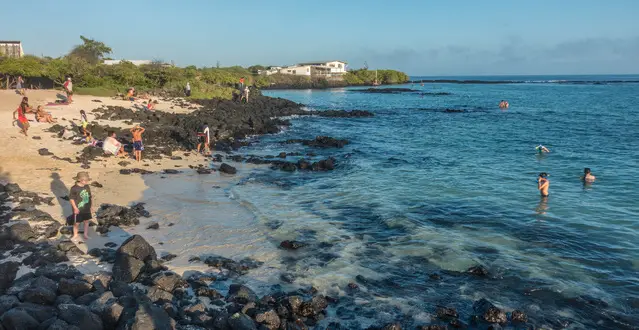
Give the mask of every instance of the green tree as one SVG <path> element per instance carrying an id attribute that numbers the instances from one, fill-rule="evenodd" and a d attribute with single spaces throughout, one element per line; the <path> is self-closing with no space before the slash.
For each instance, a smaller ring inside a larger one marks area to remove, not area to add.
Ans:
<path id="1" fill-rule="evenodd" d="M 95 40 L 80 36 L 83 44 L 75 46 L 68 55 L 69 57 L 80 58 L 91 64 L 97 64 L 101 62 L 104 56 L 112 53 L 112 49 L 103 43 Z"/>

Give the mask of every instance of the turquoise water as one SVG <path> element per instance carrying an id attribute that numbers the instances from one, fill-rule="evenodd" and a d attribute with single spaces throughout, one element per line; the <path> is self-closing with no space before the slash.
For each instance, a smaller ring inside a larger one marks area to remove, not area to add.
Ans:
<path id="1" fill-rule="evenodd" d="M 311 243 L 311 248 L 281 255 L 287 272 L 296 275 L 296 285 L 314 285 L 324 293 L 343 295 L 342 302 L 332 316 L 355 327 L 397 320 L 410 327 L 432 320 L 436 305 L 454 306 L 464 318 L 472 314 L 472 303 L 482 297 L 507 310 L 520 309 L 529 314 L 533 324 L 556 328 L 630 328 L 638 320 L 639 294 L 639 192 L 635 181 L 639 176 L 639 83 L 592 84 L 520 83 L 516 84 L 436 84 L 393 86 L 413 88 L 423 92 L 448 92 L 452 95 L 422 95 L 418 93 L 372 94 L 356 92 L 356 88 L 308 91 L 268 91 L 266 95 L 285 98 L 306 104 L 310 110 L 355 109 L 374 111 L 376 117 L 360 119 L 292 118 L 293 125 L 281 134 L 260 138 L 242 153 L 267 155 L 282 152 L 315 152 L 319 157 L 333 155 L 339 162 L 336 170 L 329 173 L 286 173 L 267 170 L 255 171 L 247 181 L 233 188 L 233 194 L 253 211 L 270 240 L 297 239 Z M 313 150 L 299 145 L 286 145 L 279 142 L 293 138 L 312 138 L 321 134 L 351 140 L 344 149 Z M 538 172 L 550 173 L 550 198 L 542 200 L 535 186 Z M 487 279 L 459 273 L 480 264 L 491 272 Z M 597 180 L 586 187 L 580 180 L 584 167 L 590 167 Z M 355 280 L 363 289 L 355 295 L 347 295 L 343 287 Z M 537 144 L 546 145 L 552 152 L 541 157 L 534 151 Z M 504 98 L 511 106 L 504 112 L 496 106 Z M 556 77 L 536 77 L 535 82 L 560 80 Z M 441 281 L 428 278 L 432 273 L 441 274 Z M 452 114 L 444 109 L 465 110 Z"/>

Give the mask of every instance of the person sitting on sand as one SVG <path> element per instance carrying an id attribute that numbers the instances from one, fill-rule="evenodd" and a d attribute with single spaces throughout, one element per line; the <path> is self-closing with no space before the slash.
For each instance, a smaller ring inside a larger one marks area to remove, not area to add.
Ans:
<path id="1" fill-rule="evenodd" d="M 544 172 L 543 172 L 539 174 L 538 181 L 538 190 L 540 191 L 541 197 L 545 198 L 549 196 L 549 185 L 548 174 Z"/>
<path id="2" fill-rule="evenodd" d="M 63 86 L 65 90 L 67 98 L 67 103 L 72 103 L 73 89 L 73 84 L 71 78 L 72 77 L 68 77 Z"/>
<path id="3" fill-rule="evenodd" d="M 582 177 L 582 181 L 590 183 L 595 181 L 596 178 L 593 174 L 592 176 L 591 169 L 589 168 L 584 168 L 584 174 Z"/>
<path id="4" fill-rule="evenodd" d="M 44 111 L 44 107 L 41 105 L 37 107 L 36 118 L 37 122 L 46 123 L 56 123 L 57 121 L 52 117 L 51 113 Z"/>
<path id="5" fill-rule="evenodd" d="M 141 161 L 141 153 L 144 149 L 142 141 L 142 135 L 145 131 L 145 129 L 138 124 L 130 130 L 133 136 L 134 155 L 138 163 L 139 162 Z"/>
<path id="6" fill-rule="evenodd" d="M 67 218 L 67 225 L 73 225 L 73 235 L 72 239 L 77 239 L 78 237 L 79 224 L 81 221 L 84 225 L 84 238 L 88 240 L 89 220 L 91 219 L 94 212 L 93 205 L 93 199 L 89 185 L 91 178 L 87 172 L 78 172 L 74 179 L 76 183 L 70 190 L 69 197 L 69 201 L 73 210 L 73 214 Z"/>
<path id="7" fill-rule="evenodd" d="M 13 113 L 13 119 L 15 120 L 17 119 L 18 124 L 21 129 L 23 134 L 26 136 L 28 136 L 27 132 L 30 126 L 29 123 L 28 119 L 26 118 L 26 114 L 30 109 L 28 102 L 28 98 L 27 97 L 23 97 L 22 101 L 18 108 Z M 16 115 L 17 113 L 17 117 L 16 119 Z"/>
<path id="8" fill-rule="evenodd" d="M 540 144 L 536 147 L 535 148 L 539 154 L 545 153 L 549 153 L 551 151 L 548 148 Z"/>
<path id="9" fill-rule="evenodd" d="M 124 150 L 122 143 L 117 140 L 116 135 L 114 131 L 108 131 L 108 137 L 104 140 L 103 145 L 103 149 L 105 154 L 109 154 L 116 155 L 119 157 L 125 157 L 126 153 Z"/>

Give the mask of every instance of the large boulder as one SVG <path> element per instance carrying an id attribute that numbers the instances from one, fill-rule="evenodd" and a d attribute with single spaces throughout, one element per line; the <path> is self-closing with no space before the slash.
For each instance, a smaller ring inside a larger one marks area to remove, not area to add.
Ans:
<path id="1" fill-rule="evenodd" d="M 64 278 L 59 283 L 58 288 L 59 294 L 64 295 L 69 295 L 75 298 L 82 296 L 89 293 L 93 290 L 93 286 L 89 283 L 81 280 L 72 279 L 68 279 Z"/>
<path id="2" fill-rule="evenodd" d="M 255 302 L 257 299 L 257 295 L 249 288 L 243 285 L 237 284 L 231 284 L 229 288 L 228 294 L 226 298 L 227 301 L 242 304 L 246 304 L 250 302 Z"/>
<path id="3" fill-rule="evenodd" d="M 1 323 L 4 328 L 12 330 L 35 330 L 39 327 L 39 322 L 29 315 L 26 311 L 17 309 L 13 309 L 3 314 L 0 318 Z"/>
<path id="4" fill-rule="evenodd" d="M 7 228 L 10 238 L 14 240 L 24 242 L 28 241 L 32 241 L 36 239 L 38 235 L 34 232 L 29 224 L 25 222 L 17 222 Z"/>
<path id="5" fill-rule="evenodd" d="M 280 328 L 281 321 L 277 313 L 272 308 L 267 310 L 258 312 L 255 316 L 255 321 L 267 327 L 268 329 L 273 330 Z"/>
<path id="6" fill-rule="evenodd" d="M 101 318 L 92 312 L 88 307 L 84 306 L 69 304 L 62 304 L 58 306 L 58 317 L 66 322 L 71 325 L 77 326 L 81 329 L 99 330 L 104 328 Z"/>
<path id="7" fill-rule="evenodd" d="M 43 305 L 53 305 L 56 300 L 56 296 L 55 292 L 47 289 L 48 288 L 33 286 L 35 287 L 30 287 L 22 291 L 18 294 L 19 299 L 23 302 L 25 302 Z"/>
<path id="8" fill-rule="evenodd" d="M 96 218 L 99 225 L 104 226 L 132 226 L 140 224 L 139 217 L 139 213 L 134 209 L 121 206 L 117 205 L 107 204 L 102 204 L 100 208 L 96 213 Z"/>
<path id="9" fill-rule="evenodd" d="M 233 330 L 257 330 L 255 323 L 249 316 L 243 313 L 235 313 L 228 318 L 228 323 Z"/>
<path id="10" fill-rule="evenodd" d="M 157 260 L 157 255 L 154 248 L 139 235 L 133 235 L 123 242 L 116 252 L 119 254 L 126 254 L 135 258 L 142 261 L 151 260 Z"/>
<path id="11" fill-rule="evenodd" d="M 230 174 L 232 175 L 237 173 L 237 172 L 236 168 L 225 163 L 222 163 L 220 166 L 219 171 L 223 173 Z"/>
<path id="12" fill-rule="evenodd" d="M 15 279 L 18 270 L 20 266 L 20 262 L 9 261 L 0 264 L 0 294 L 4 294 L 6 290 L 10 287 Z"/>
<path id="13" fill-rule="evenodd" d="M 92 312 L 96 314 L 101 316 L 104 326 L 108 329 L 115 328 L 119 320 L 124 308 L 118 301 L 111 292 L 107 292 L 103 293 L 100 297 L 91 303 L 90 308 Z"/>
<path id="14" fill-rule="evenodd" d="M 156 286 L 155 286 L 148 288 L 147 295 L 152 302 L 157 303 L 170 302 L 174 299 L 173 294 L 172 294 L 163 290 Z"/>
<path id="15" fill-rule="evenodd" d="M 141 302 L 138 306 L 134 307 L 129 311 L 132 317 L 127 317 L 123 314 L 120 319 L 119 324 L 119 329 L 143 330 L 143 329 L 166 330 L 173 330 L 174 328 L 173 321 L 163 309 L 147 302 Z"/>
<path id="16" fill-rule="evenodd" d="M 164 291 L 171 292 L 179 285 L 183 282 L 181 276 L 173 272 L 165 271 L 167 272 L 160 272 L 153 275 L 152 280 L 153 283 Z"/>
<path id="17" fill-rule="evenodd" d="M 7 311 L 11 309 L 20 304 L 19 300 L 16 296 L 12 295 L 3 295 L 5 296 L 0 296 L 0 315 L 4 314 Z"/>
<path id="18" fill-rule="evenodd" d="M 144 267 L 144 262 L 132 256 L 125 254 L 116 254 L 116 258 L 112 269 L 113 277 L 114 281 L 119 281 L 127 283 L 130 283 L 136 280 Z"/>

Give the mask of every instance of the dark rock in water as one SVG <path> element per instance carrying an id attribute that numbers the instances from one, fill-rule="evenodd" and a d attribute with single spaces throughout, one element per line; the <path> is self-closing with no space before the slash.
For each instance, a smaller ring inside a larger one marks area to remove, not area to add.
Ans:
<path id="1" fill-rule="evenodd" d="M 480 315 L 483 320 L 489 323 L 496 323 L 503 324 L 507 322 L 507 318 L 506 313 L 501 310 L 493 305 L 492 303 L 487 300 L 483 298 L 473 304 L 473 310 Z"/>
<path id="2" fill-rule="evenodd" d="M 406 93 L 417 92 L 419 91 L 408 88 L 370 88 L 366 89 L 357 89 L 351 90 L 355 92 L 366 93 L 372 93 L 387 94 L 402 93 Z"/>
<path id="3" fill-rule="evenodd" d="M 296 250 L 305 246 L 306 246 L 306 244 L 296 241 L 291 241 L 285 240 L 280 243 L 280 247 L 284 249 L 291 250 Z"/>
<path id="4" fill-rule="evenodd" d="M 196 295 L 199 296 L 207 297 L 213 299 L 218 299 L 223 297 L 218 291 L 212 288 L 206 287 L 200 287 L 195 290 Z"/>
<path id="5" fill-rule="evenodd" d="M 21 309 L 12 309 L 5 313 L 0 317 L 1 324 L 3 325 L 3 328 L 10 329 L 22 330 L 23 329 L 27 330 L 32 329 L 38 329 L 39 322 L 31 316 L 25 311 Z"/>
<path id="6" fill-rule="evenodd" d="M 348 283 L 347 288 L 352 291 L 356 291 L 359 290 L 359 286 L 355 283 L 352 282 Z"/>
<path id="7" fill-rule="evenodd" d="M 148 218 L 152 216 L 151 215 L 144 207 L 145 203 L 137 203 L 131 207 L 132 210 L 136 212 L 139 216 Z"/>
<path id="8" fill-rule="evenodd" d="M 95 229 L 96 232 L 103 235 L 109 232 L 109 228 L 106 226 L 97 226 Z"/>
<path id="9" fill-rule="evenodd" d="M 50 152 L 47 148 L 42 148 L 38 150 L 38 154 L 42 156 L 49 156 L 54 155 L 54 154 Z"/>
<path id="10" fill-rule="evenodd" d="M 76 326 L 81 329 L 103 329 L 103 324 L 101 318 L 90 311 L 88 307 L 84 306 L 69 304 L 62 304 L 58 306 L 58 317 L 73 326 Z"/>
<path id="11" fill-rule="evenodd" d="M 307 146 L 323 148 L 343 148 L 350 141 L 343 139 L 336 139 L 331 137 L 325 136 L 317 136 L 314 140 L 292 139 L 286 141 L 285 143 L 289 144 L 296 143 L 301 143 Z M 285 158 L 287 154 L 281 153 L 279 158 Z M 281 155 L 284 154 L 284 157 Z"/>
<path id="12" fill-rule="evenodd" d="M 227 301 L 242 304 L 246 304 L 250 302 L 255 302 L 257 299 L 257 295 L 249 288 L 243 285 L 237 284 L 231 284 L 229 288 L 228 294 L 226 298 Z"/>
<path id="13" fill-rule="evenodd" d="M 212 174 L 214 170 L 213 169 L 199 168 L 195 171 L 199 174 Z"/>
<path id="14" fill-rule="evenodd" d="M 31 287 L 19 292 L 18 297 L 22 302 L 32 303 L 42 305 L 53 305 L 56 300 L 56 293 L 46 288 L 40 287 Z"/>
<path id="15" fill-rule="evenodd" d="M 104 226 L 131 226 L 140 224 L 138 217 L 140 216 L 136 210 L 116 205 L 106 204 L 102 204 L 96 213 L 96 217 L 99 225 Z"/>
<path id="16" fill-rule="evenodd" d="M 513 323 L 517 323 L 517 322 L 521 323 L 525 323 L 529 320 L 528 319 L 527 315 L 523 312 L 519 310 L 514 310 L 511 314 L 511 320 Z"/>
<path id="17" fill-rule="evenodd" d="M 327 159 L 316 162 L 312 164 L 312 170 L 315 171 L 326 171 L 333 170 L 335 167 L 335 159 L 331 157 L 327 158 Z"/>
<path id="18" fill-rule="evenodd" d="M 466 272 L 473 275 L 483 277 L 488 276 L 489 274 L 488 270 L 484 267 L 480 265 L 476 266 L 474 266 L 468 269 Z"/>
<path id="19" fill-rule="evenodd" d="M 440 280 L 442 279 L 441 275 L 434 273 L 432 274 L 430 274 L 429 277 L 431 280 Z"/>
<path id="20" fill-rule="evenodd" d="M 330 110 L 326 111 L 316 111 L 311 114 L 321 117 L 347 118 L 355 118 L 362 117 L 360 118 L 371 117 L 375 115 L 369 111 L 359 110 L 343 111 L 335 110 Z"/>
<path id="21" fill-rule="evenodd" d="M 293 283 L 295 280 L 296 279 L 295 276 L 289 273 L 284 273 L 286 274 L 281 274 L 280 277 L 281 280 L 287 283 Z"/>
<path id="22" fill-rule="evenodd" d="M 174 223 L 170 223 L 166 226 L 169 227 L 175 226 L 174 225 Z"/>
<path id="23" fill-rule="evenodd" d="M 163 173 L 168 174 L 179 174 L 180 172 L 180 171 L 173 169 L 165 169 L 164 168 Z"/>
<path id="24" fill-rule="evenodd" d="M 256 322 L 265 326 L 269 329 L 279 329 L 281 321 L 278 315 L 273 308 L 266 310 L 257 312 L 254 317 Z"/>
<path id="25" fill-rule="evenodd" d="M 84 281 L 73 279 L 63 279 L 59 282 L 58 289 L 59 293 L 65 295 L 69 295 L 75 298 L 79 297 L 88 293 L 92 291 L 93 287 L 90 283 Z"/>
<path id="26" fill-rule="evenodd" d="M 113 242 L 108 242 L 104 244 L 104 246 L 109 248 L 113 248 L 117 246 L 117 244 Z"/>
<path id="27" fill-rule="evenodd" d="M 247 315 L 243 313 L 236 313 L 228 317 L 227 321 L 230 326 L 232 330 L 258 330 L 253 320 Z"/>
<path id="28" fill-rule="evenodd" d="M 0 263 L 0 294 L 4 294 L 11 285 L 15 279 L 17 272 L 20 267 L 20 262 L 9 261 L 8 262 Z"/>
<path id="29" fill-rule="evenodd" d="M 177 256 L 177 255 L 169 253 L 164 255 L 161 258 L 161 260 L 166 261 L 167 261 L 167 262 L 172 260 L 176 258 Z"/>
<path id="30" fill-rule="evenodd" d="M 280 158 L 286 158 L 287 156 L 286 152 L 282 152 L 277 156 Z"/>
<path id="31" fill-rule="evenodd" d="M 151 222 L 147 227 L 147 229 L 152 229 L 156 230 L 159 229 L 159 224 L 156 222 Z"/>
<path id="32" fill-rule="evenodd" d="M 236 174 L 237 172 L 236 168 L 225 163 L 222 163 L 220 166 L 219 171 L 223 173 L 230 174 Z"/>
<path id="33" fill-rule="evenodd" d="M 448 320 L 458 318 L 458 314 L 456 310 L 454 308 L 442 307 L 437 307 L 436 312 L 437 317 L 444 320 Z"/>
<path id="34" fill-rule="evenodd" d="M 444 112 L 449 113 L 462 113 L 467 111 L 460 109 L 448 109 L 448 108 L 444 110 Z"/>
<path id="35" fill-rule="evenodd" d="M 103 188 L 103 185 L 96 181 L 93 181 L 90 185 L 93 187 L 99 188 Z"/>

